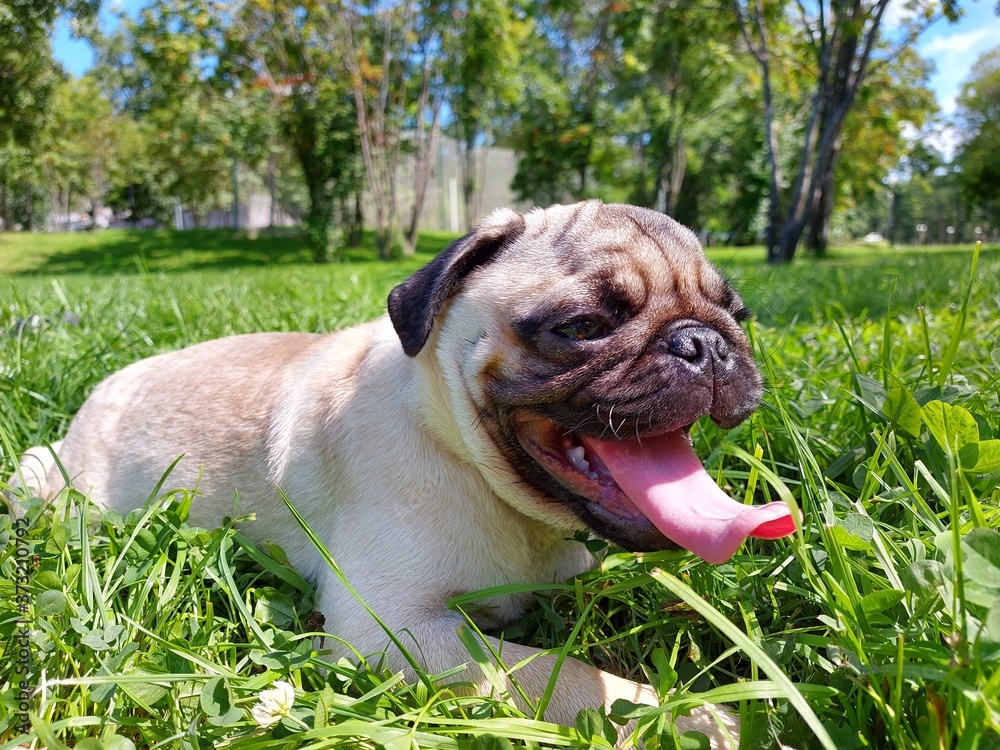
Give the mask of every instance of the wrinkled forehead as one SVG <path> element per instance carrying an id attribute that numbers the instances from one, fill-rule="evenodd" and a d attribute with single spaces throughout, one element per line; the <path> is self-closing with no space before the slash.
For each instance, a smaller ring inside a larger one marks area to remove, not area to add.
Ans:
<path id="1" fill-rule="evenodd" d="M 594 200 L 578 204 L 533 211 L 525 215 L 526 229 L 500 261 L 508 270 L 511 287 L 540 289 L 549 284 L 554 295 L 571 279 L 576 288 L 585 283 L 596 291 L 617 291 L 629 298 L 643 298 L 653 290 L 663 293 L 701 289 L 710 292 L 724 282 L 707 261 L 694 234 L 678 223 L 654 211 L 627 206 L 605 205 Z"/>

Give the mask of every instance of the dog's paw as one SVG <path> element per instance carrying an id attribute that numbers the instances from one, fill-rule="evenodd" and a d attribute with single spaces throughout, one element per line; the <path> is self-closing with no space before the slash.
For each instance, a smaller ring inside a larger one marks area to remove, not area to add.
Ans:
<path id="1" fill-rule="evenodd" d="M 675 722 L 678 732 L 682 734 L 690 731 L 702 733 L 708 737 L 711 750 L 738 750 L 740 729 L 738 716 L 722 706 L 714 705 L 695 708 L 689 715 L 677 718 Z"/>
<path id="2" fill-rule="evenodd" d="M 738 717 L 725 707 L 718 705 L 696 707 L 688 715 L 676 717 L 675 722 L 676 733 L 698 732 L 708 737 L 710 750 L 738 750 L 740 730 Z M 647 685 L 637 685 L 635 691 L 630 691 L 630 695 L 618 695 L 617 698 L 623 698 L 632 703 L 654 706 L 660 705 L 654 689 Z M 629 747 L 636 728 L 636 722 L 632 721 L 619 729 L 619 739 L 617 745 L 621 747 Z M 642 747 L 641 737 L 637 746 Z"/>

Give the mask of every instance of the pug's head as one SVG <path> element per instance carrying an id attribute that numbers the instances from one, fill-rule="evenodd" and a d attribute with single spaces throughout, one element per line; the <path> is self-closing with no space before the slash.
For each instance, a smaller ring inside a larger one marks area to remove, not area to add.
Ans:
<path id="1" fill-rule="evenodd" d="M 452 394 L 457 427 L 497 493 L 526 513 L 560 526 L 581 526 L 632 551 L 683 546 L 712 563 L 727 560 L 746 537 L 779 538 L 795 531 L 789 508 L 781 503 L 749 507 L 728 498 L 705 472 L 690 446 L 689 427 L 703 415 L 727 429 L 745 420 L 761 402 L 761 380 L 741 323 L 751 314 L 730 284 L 706 259 L 694 234 L 671 219 L 651 210 L 591 201 L 521 214 L 502 208 L 390 293 L 388 312 L 408 356 L 433 358 Z"/>

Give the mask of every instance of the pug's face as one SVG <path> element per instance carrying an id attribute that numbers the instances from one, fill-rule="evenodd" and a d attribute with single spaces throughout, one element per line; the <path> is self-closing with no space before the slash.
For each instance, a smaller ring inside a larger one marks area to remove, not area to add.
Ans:
<path id="1" fill-rule="evenodd" d="M 682 545 L 706 558 L 721 557 L 718 536 L 733 537 L 732 519 L 748 507 L 722 498 L 692 453 L 687 429 L 705 414 L 727 429 L 746 419 L 760 403 L 761 383 L 741 322 L 750 315 L 739 296 L 706 259 L 694 235 L 669 218 L 650 210 L 590 202 L 529 213 L 494 215 L 480 231 L 493 238 L 493 250 L 479 249 L 480 259 L 465 270 L 448 295 L 437 345 L 448 367 L 457 370 L 476 414 L 476 426 L 487 454 L 499 454 L 519 484 L 520 499 L 529 497 L 533 514 L 558 519 L 567 510 L 593 532 L 630 550 L 653 550 Z M 743 519 L 739 541 L 759 527 Z M 724 516 L 720 523 L 702 516 Z M 694 513 L 695 520 L 676 519 Z"/>

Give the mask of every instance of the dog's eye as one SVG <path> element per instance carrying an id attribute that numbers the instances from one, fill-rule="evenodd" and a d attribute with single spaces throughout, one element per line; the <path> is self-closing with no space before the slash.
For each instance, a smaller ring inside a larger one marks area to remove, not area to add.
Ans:
<path id="1" fill-rule="evenodd" d="M 599 338 L 605 335 L 610 331 L 611 327 L 606 319 L 599 317 L 585 316 L 570 321 L 554 329 L 555 333 L 566 338 L 577 340 L 590 340 Z"/>

